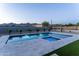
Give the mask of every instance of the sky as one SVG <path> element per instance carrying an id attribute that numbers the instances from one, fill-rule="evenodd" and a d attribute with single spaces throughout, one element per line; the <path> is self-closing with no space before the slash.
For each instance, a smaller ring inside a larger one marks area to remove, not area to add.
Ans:
<path id="1" fill-rule="evenodd" d="M 55 24 L 63 24 L 74 23 L 74 24 L 78 22 L 79 22 L 79 4 L 77 3 L 3 3 L 5 4 L 0 3 L 0 24 L 5 23 L 42 23 L 44 21 L 48 21 L 50 23 L 52 19 L 52 23 Z"/>

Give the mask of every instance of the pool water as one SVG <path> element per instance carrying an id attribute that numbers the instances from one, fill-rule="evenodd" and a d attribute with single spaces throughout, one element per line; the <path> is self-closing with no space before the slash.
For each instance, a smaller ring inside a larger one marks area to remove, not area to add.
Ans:
<path id="1" fill-rule="evenodd" d="M 55 41 L 60 40 L 60 39 L 52 37 L 44 37 L 43 39 L 50 41 Z"/>
<path id="2" fill-rule="evenodd" d="M 50 41 L 56 41 L 60 39 L 61 38 L 65 38 L 70 37 L 72 36 L 62 34 L 50 33 L 35 33 L 37 34 L 33 34 L 21 35 L 10 36 L 7 41 L 6 43 L 15 42 L 19 41 L 23 41 L 26 40 L 24 41 L 28 40 L 41 39 L 47 40 Z"/>
<path id="3" fill-rule="evenodd" d="M 63 38 L 72 37 L 72 35 L 66 35 L 62 34 L 52 33 L 52 36 L 58 38 Z"/>

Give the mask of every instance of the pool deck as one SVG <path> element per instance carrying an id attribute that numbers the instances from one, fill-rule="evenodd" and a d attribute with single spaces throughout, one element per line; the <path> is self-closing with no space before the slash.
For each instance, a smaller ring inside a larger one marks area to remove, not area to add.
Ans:
<path id="1" fill-rule="evenodd" d="M 79 35 L 77 34 L 61 33 L 59 32 L 52 32 L 55 33 L 64 34 L 68 35 L 72 35 L 72 37 L 64 38 L 63 40 L 61 37 L 61 40 L 53 41 L 50 42 L 50 41 L 42 39 L 35 39 L 31 40 L 21 41 L 10 43 L 5 44 L 5 43 L 7 40 L 9 36 L 9 35 L 4 36 L 0 37 L 0 55 L 3 56 L 41 56 L 55 50 L 60 48 L 66 45 L 79 39 Z"/>

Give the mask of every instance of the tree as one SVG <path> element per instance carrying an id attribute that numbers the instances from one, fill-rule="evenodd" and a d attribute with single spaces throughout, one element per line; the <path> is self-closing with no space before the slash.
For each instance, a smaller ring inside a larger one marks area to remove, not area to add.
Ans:
<path id="1" fill-rule="evenodd" d="M 73 26 L 75 24 L 70 23 L 68 24 L 66 25 L 68 26 Z"/>
<path id="2" fill-rule="evenodd" d="M 78 23 L 75 25 L 79 25 L 79 21 Z"/>
<path id="3" fill-rule="evenodd" d="M 49 22 L 45 21 L 42 23 L 42 26 L 47 27 L 49 26 Z"/>

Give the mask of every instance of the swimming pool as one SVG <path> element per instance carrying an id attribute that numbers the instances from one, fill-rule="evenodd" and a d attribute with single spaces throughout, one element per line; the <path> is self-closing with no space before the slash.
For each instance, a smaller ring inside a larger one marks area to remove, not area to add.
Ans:
<path id="1" fill-rule="evenodd" d="M 10 36 L 6 42 L 6 44 L 9 43 L 21 41 L 23 41 L 26 40 L 24 41 L 28 40 L 41 39 L 47 40 L 51 42 L 52 41 L 56 41 L 62 39 L 60 38 L 64 38 L 71 37 L 71 35 L 67 35 L 54 33 L 46 32 L 48 33 L 36 33 L 32 34 L 20 35 L 16 35 Z"/>

